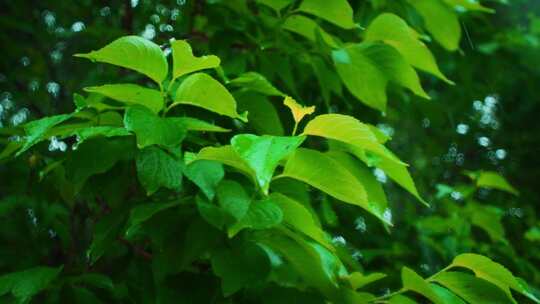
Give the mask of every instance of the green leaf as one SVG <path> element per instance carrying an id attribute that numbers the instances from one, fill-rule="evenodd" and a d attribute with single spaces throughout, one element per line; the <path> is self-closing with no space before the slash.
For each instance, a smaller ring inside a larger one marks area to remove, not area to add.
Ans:
<path id="1" fill-rule="evenodd" d="M 317 34 L 320 34 L 325 44 L 336 49 L 338 47 L 338 43 L 336 43 L 336 39 L 319 26 L 315 21 L 307 17 L 300 15 L 290 15 L 285 21 L 282 25 L 283 29 L 287 30 L 300 35 L 306 38 L 312 42 L 317 42 Z"/>
<path id="2" fill-rule="evenodd" d="M 134 155 L 135 146 L 131 138 L 127 137 L 121 137 L 108 139 L 104 137 L 99 137 L 87 141 L 82 144 L 75 150 L 70 152 L 67 157 L 65 163 L 66 174 L 69 181 L 73 183 L 76 187 L 76 192 L 81 188 L 88 178 L 94 175 L 104 173 L 113 167 L 118 161 L 131 159 Z"/>
<path id="3" fill-rule="evenodd" d="M 209 200 L 212 200 L 215 194 L 215 190 L 217 186 L 223 178 L 225 173 L 222 164 L 214 161 L 200 160 L 189 163 L 184 170 L 184 175 L 195 184 L 199 187 Z"/>
<path id="4" fill-rule="evenodd" d="M 376 166 L 382 170 L 393 180 L 410 193 L 414 196 L 422 203 L 427 206 L 430 205 L 421 197 L 409 172 L 406 165 L 392 161 L 387 158 L 381 158 L 377 161 Z"/>
<path id="5" fill-rule="evenodd" d="M 482 255 L 468 253 L 466 254 L 461 254 L 454 259 L 450 267 L 463 267 L 472 270 L 477 277 L 485 280 L 495 285 L 496 285 L 504 291 L 510 299 L 513 299 L 510 289 L 512 289 L 527 296 L 527 292 L 520 284 L 510 271 L 503 266 Z"/>
<path id="6" fill-rule="evenodd" d="M 334 0 L 330 1 L 322 0 L 303 0 L 301 4 L 298 9 L 299 11 L 311 14 L 321 18 L 338 26 L 345 29 L 351 29 L 355 27 L 355 24 L 353 20 L 353 11 L 347 0 Z"/>
<path id="7" fill-rule="evenodd" d="M 476 183 L 477 187 L 480 187 L 496 189 L 508 192 L 515 195 L 519 195 L 519 192 L 515 188 L 510 185 L 506 179 L 497 173 L 492 171 L 480 171 L 476 179 Z"/>
<path id="8" fill-rule="evenodd" d="M 503 291 L 496 286 L 482 279 L 477 278 L 469 274 L 458 272 L 442 272 L 434 277 L 434 281 L 442 285 L 469 303 L 479 303 L 502 304 L 512 303 L 512 302 Z"/>
<path id="9" fill-rule="evenodd" d="M 432 288 L 431 285 L 415 272 L 407 267 L 402 267 L 401 277 L 403 284 L 403 288 L 409 290 L 416 292 L 424 296 L 431 301 L 436 304 L 446 304 L 438 295 Z"/>
<path id="10" fill-rule="evenodd" d="M 217 68 L 220 64 L 220 60 L 218 56 L 213 55 L 197 57 L 193 55 L 191 47 L 187 41 L 183 40 L 176 40 L 171 43 L 173 62 L 173 80 L 186 74 L 205 69 Z"/>
<path id="11" fill-rule="evenodd" d="M 273 9 L 279 14 L 280 11 L 287 6 L 293 1 L 291 0 L 257 0 L 257 2 L 265 5 Z"/>
<path id="12" fill-rule="evenodd" d="M 265 134 L 279 136 L 284 136 L 284 130 L 278 113 L 274 105 L 268 99 L 268 98 L 260 94 L 253 92 L 241 92 L 235 95 L 238 105 L 238 109 L 241 111 L 245 111 L 249 112 L 250 121 L 247 123 L 252 126 L 255 131 L 260 134 Z"/>
<path id="13" fill-rule="evenodd" d="M 532 242 L 539 242 L 540 240 L 540 227 L 533 227 L 528 230 L 527 231 L 524 236 L 526 239 Z"/>
<path id="14" fill-rule="evenodd" d="M 441 72 L 438 67 L 434 57 L 431 52 L 423 42 L 419 40 L 419 35 L 413 29 L 408 26 L 406 22 L 396 15 L 389 13 L 383 13 L 378 16 L 372 22 L 367 29 L 365 35 L 365 41 L 369 42 L 376 41 L 382 41 L 392 46 L 401 53 L 406 60 L 414 67 L 424 71 L 430 73 L 447 82 L 453 85 L 453 82 L 446 78 Z"/>
<path id="15" fill-rule="evenodd" d="M 214 125 L 205 121 L 190 117 L 171 117 L 167 118 L 177 124 L 182 125 L 189 131 L 213 132 L 230 132 L 230 129 L 226 129 L 219 126 Z"/>
<path id="16" fill-rule="evenodd" d="M 163 118 L 158 116 L 145 107 L 138 106 L 134 106 L 127 109 L 124 118 L 124 125 L 127 130 L 135 133 L 137 140 L 137 147 L 142 148 L 152 145 L 161 145 L 167 147 L 175 147 L 179 145 L 185 137 L 186 131 L 185 127 L 183 125 L 179 124 L 177 120 L 169 118 Z"/>
<path id="17" fill-rule="evenodd" d="M 331 98 L 330 94 L 333 93 L 338 96 L 342 96 L 342 86 L 341 81 L 338 74 L 334 70 L 330 68 L 322 58 L 314 56 L 310 57 L 310 62 L 320 87 L 321 93 L 325 102 L 330 105 Z"/>
<path id="18" fill-rule="evenodd" d="M 391 226 L 392 224 L 388 219 L 383 216 L 385 210 L 381 210 L 375 205 L 368 204 L 367 195 L 363 186 L 348 170 L 339 163 L 323 153 L 314 150 L 302 148 L 298 148 L 289 158 L 285 166 L 283 174 L 278 177 L 290 177 L 304 182 L 328 194 L 337 199 L 347 203 L 359 206 L 363 208 Z"/>
<path id="19" fill-rule="evenodd" d="M 227 83 L 232 86 L 241 87 L 253 91 L 266 95 L 273 96 L 285 96 L 285 94 L 276 88 L 262 75 L 258 73 L 254 72 L 247 72 L 240 75 L 236 78 Z"/>
<path id="20" fill-rule="evenodd" d="M 196 196 L 196 202 L 198 211 L 202 218 L 208 223 L 217 228 L 221 230 L 227 225 L 234 223 L 235 219 L 228 213 L 222 208 L 208 201 L 202 196 Z"/>
<path id="21" fill-rule="evenodd" d="M 266 195 L 268 190 L 274 171 L 281 160 L 287 156 L 303 143 L 305 137 L 282 137 L 265 135 L 259 136 L 248 134 L 235 135 L 231 140 L 231 145 L 236 152 L 255 173 L 257 183 Z"/>
<path id="22" fill-rule="evenodd" d="M 122 127 L 100 126 L 96 126 L 94 127 L 90 127 L 77 130 L 72 134 L 77 136 L 78 140 L 77 145 L 79 145 L 86 141 L 95 137 L 105 137 L 109 138 L 110 137 L 127 136 L 131 135 L 126 129 Z"/>
<path id="23" fill-rule="evenodd" d="M 316 288 L 322 292 L 325 296 L 331 296 L 335 294 L 337 288 L 336 273 L 337 271 L 331 267 L 332 262 L 325 264 L 323 260 L 323 254 L 329 255 L 329 251 L 323 252 L 317 251 L 311 243 L 300 239 L 293 239 L 280 233 L 270 233 L 259 238 L 259 241 L 280 254 L 308 285 Z M 330 259 L 337 257 L 330 255 Z"/>
<path id="24" fill-rule="evenodd" d="M 245 113 L 241 115 L 237 113 L 235 99 L 223 85 L 209 75 L 202 73 L 196 73 L 186 78 L 177 89 L 174 99 L 174 104 L 187 104 L 203 108 L 213 112 L 233 118 L 237 118 L 244 121 L 247 121 L 247 114 Z"/>
<path id="25" fill-rule="evenodd" d="M 251 169 L 235 151 L 230 145 L 225 146 L 217 147 L 206 147 L 200 150 L 197 155 L 197 159 L 202 160 L 211 160 L 220 162 L 224 164 L 232 167 L 236 169 L 247 176 L 251 178 L 255 181 L 255 174 Z"/>
<path id="26" fill-rule="evenodd" d="M 251 199 L 245 191 L 243 187 L 240 183 L 230 180 L 224 180 L 217 186 L 217 194 L 218 202 L 222 209 L 226 211 L 230 215 L 237 220 L 241 220 L 245 216 L 249 209 L 251 203 Z"/>
<path id="27" fill-rule="evenodd" d="M 430 285 L 431 289 L 435 292 L 442 301 L 447 304 L 464 304 L 466 303 L 453 293 L 451 292 L 447 289 L 443 287 L 433 283 L 430 283 Z"/>
<path id="28" fill-rule="evenodd" d="M 429 99 L 429 97 L 422 88 L 417 74 L 400 53 L 391 46 L 381 43 L 366 42 L 359 44 L 354 44 L 332 52 L 332 58 L 337 71 L 345 85 L 354 96 L 367 105 L 383 112 L 386 110 L 387 97 L 386 92 L 387 84 L 391 81 L 409 89 L 415 94 L 424 98 Z"/>
<path id="29" fill-rule="evenodd" d="M 147 88 L 133 84 L 105 84 L 107 85 L 88 87 L 84 88 L 85 92 L 97 93 L 120 102 L 125 103 L 128 105 L 141 105 L 146 107 L 156 113 L 163 109 L 164 105 L 164 99 L 162 93 L 156 90 Z"/>
<path id="30" fill-rule="evenodd" d="M 403 164 L 400 160 L 382 145 L 378 142 L 377 138 L 368 125 L 364 124 L 351 116 L 339 114 L 325 114 L 314 117 L 305 127 L 302 135 L 318 136 L 339 141 L 345 143 L 349 144 L 354 147 L 366 150 L 388 159 L 391 161 Z"/>
<path id="31" fill-rule="evenodd" d="M 162 187 L 177 191 L 181 188 L 182 184 L 183 161 L 174 155 L 172 155 L 155 146 L 151 146 L 140 150 L 136 160 L 137 174 L 139 180 L 145 189 L 148 196 L 152 194 Z"/>
<path id="32" fill-rule="evenodd" d="M 334 142 L 333 141 L 332 146 L 350 152 L 369 166 L 374 166 L 380 169 L 393 180 L 402 187 L 414 196 L 422 203 L 427 206 L 429 205 L 419 194 L 414 182 L 407 168 L 407 165 L 401 162 L 396 162 L 390 158 L 398 159 L 388 150 L 386 150 L 389 157 L 380 157 L 371 155 L 356 147 L 349 145 L 345 145 Z"/>
<path id="33" fill-rule="evenodd" d="M 53 280 L 59 275 L 63 267 L 54 268 L 50 267 L 35 267 L 23 271 L 10 273 L 0 276 L 0 296 L 1 296 L 9 292 L 18 300 L 18 303 L 28 303 L 32 298 L 34 296 L 48 287 Z"/>
<path id="34" fill-rule="evenodd" d="M 359 272 L 354 272 L 345 278 L 350 283 L 352 290 L 356 290 L 374 282 L 382 279 L 386 277 L 386 274 L 380 273 L 371 273 L 367 275 L 365 275 Z"/>
<path id="35" fill-rule="evenodd" d="M 486 206 L 474 203 L 470 203 L 466 205 L 466 210 L 470 215 L 471 223 L 477 226 L 485 231 L 494 242 L 500 241 L 506 244 L 505 232 L 504 227 L 501 222 L 503 211 L 493 206 Z"/>
<path id="36" fill-rule="evenodd" d="M 244 287 L 250 286 L 264 281 L 270 272 L 270 262 L 264 250 L 256 244 L 251 243 L 247 243 L 240 246 L 235 246 L 231 249 L 224 248 L 213 253 L 211 261 L 212 268 L 216 275 L 222 279 L 222 287 L 223 295 L 227 297 L 238 291 Z"/>
<path id="37" fill-rule="evenodd" d="M 86 254 L 91 265 L 95 263 L 106 251 L 111 248 L 124 225 L 126 218 L 125 212 L 122 210 L 116 210 L 111 213 L 104 216 L 98 221 L 93 230 L 92 238 L 92 242 Z"/>
<path id="38" fill-rule="evenodd" d="M 230 228 L 228 232 L 229 237 L 232 237 L 245 228 L 249 228 L 257 230 L 266 229 L 273 227 L 281 223 L 283 219 L 283 213 L 279 206 L 274 202 L 272 198 L 267 198 L 267 199 L 251 203 L 247 212 L 243 218 L 233 225 Z"/>
<path id="39" fill-rule="evenodd" d="M 156 214 L 162 211 L 179 205 L 179 202 L 171 202 L 169 203 L 147 203 L 139 205 L 135 207 L 131 210 L 125 234 L 128 238 L 132 236 L 139 229 L 140 225 L 151 218 Z"/>
<path id="40" fill-rule="evenodd" d="M 277 204 L 282 211 L 283 215 L 283 222 L 289 226 L 311 238 L 327 248 L 331 251 L 335 251 L 333 245 L 329 242 L 327 237 L 314 218 L 314 216 L 304 205 L 280 193 L 275 192 L 270 195 L 271 200 Z"/>
<path id="41" fill-rule="evenodd" d="M 109 291 L 114 291 L 115 286 L 112 280 L 107 276 L 103 274 L 99 273 L 84 273 L 73 278 L 69 280 L 75 284 L 83 284 Z"/>
<path id="42" fill-rule="evenodd" d="M 450 6 L 449 6 L 441 0 L 407 0 L 418 12 L 423 18 L 426 28 L 441 45 L 448 50 L 453 51 L 458 49 L 461 36 L 461 29 L 457 15 Z"/>
<path id="43" fill-rule="evenodd" d="M 26 135 L 24 143 L 20 150 L 15 154 L 18 156 L 26 151 L 36 144 L 45 139 L 45 136 L 50 129 L 59 124 L 67 120 L 73 116 L 70 114 L 64 114 L 62 115 L 51 116 L 36 120 L 26 123 L 23 127 Z"/>
<path id="44" fill-rule="evenodd" d="M 326 154 L 331 157 L 345 168 L 347 168 L 351 174 L 353 174 L 358 181 L 362 183 L 366 191 L 369 204 L 376 206 L 380 210 L 385 210 L 388 206 L 387 199 L 381 184 L 376 179 L 373 173 L 364 165 L 350 155 L 344 152 L 331 151 Z"/>
<path id="45" fill-rule="evenodd" d="M 390 299 L 388 303 L 391 304 L 417 304 L 417 302 L 412 300 L 409 298 L 405 296 L 399 294 L 397 295 L 396 295 L 391 298 Z"/>
<path id="46" fill-rule="evenodd" d="M 493 13 L 496 11 L 495 10 L 481 5 L 478 0 L 444 0 L 445 2 L 456 10 L 462 10 L 464 9 L 468 11 L 477 11 L 489 13 Z"/>
<path id="47" fill-rule="evenodd" d="M 158 45 L 148 40 L 138 36 L 126 36 L 118 39 L 107 45 L 99 50 L 84 54 L 76 54 L 73 56 L 87 58 L 93 61 L 103 62 L 134 70 L 147 76 L 159 84 L 166 78 L 168 70 L 167 61 L 163 53 Z"/>

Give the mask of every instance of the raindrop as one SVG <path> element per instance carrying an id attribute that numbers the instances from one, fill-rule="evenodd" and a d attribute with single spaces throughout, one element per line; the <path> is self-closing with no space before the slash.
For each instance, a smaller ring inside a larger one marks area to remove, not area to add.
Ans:
<path id="1" fill-rule="evenodd" d="M 20 60 L 22 66 L 26 67 L 30 65 L 30 61 L 29 57 L 25 56 L 23 56 Z"/>
<path id="2" fill-rule="evenodd" d="M 181 5 L 185 5 L 186 1 L 187 0 L 178 0 L 176 1 L 178 5 L 183 6 Z"/>
<path id="3" fill-rule="evenodd" d="M 53 229 L 49 229 L 48 232 L 50 238 L 53 239 L 57 236 L 57 234 Z"/>
<path id="4" fill-rule="evenodd" d="M 483 105 L 482 101 L 478 100 L 475 100 L 473 103 L 473 108 L 477 111 L 478 111 L 482 110 L 483 106 Z"/>
<path id="5" fill-rule="evenodd" d="M 495 153 L 497 158 L 501 160 L 505 159 L 507 155 L 507 154 L 506 150 L 502 149 L 497 149 Z"/>
<path id="6" fill-rule="evenodd" d="M 54 98 L 57 98 L 59 94 L 60 90 L 60 86 L 58 83 L 54 82 L 48 82 L 46 85 L 47 92 L 51 94 Z"/>
<path id="7" fill-rule="evenodd" d="M 46 10 L 47 11 L 44 11 L 42 15 L 43 15 L 43 19 L 45 24 L 49 27 L 53 27 L 55 23 L 55 17 L 54 13 L 51 12 Z"/>
<path id="8" fill-rule="evenodd" d="M 171 32 L 175 29 L 171 26 L 173 25 L 167 24 L 161 24 L 159 27 L 160 32 Z"/>
<path id="9" fill-rule="evenodd" d="M 111 11 L 110 7 L 106 6 L 100 9 L 100 15 L 103 17 L 109 16 Z"/>
<path id="10" fill-rule="evenodd" d="M 10 119 L 11 124 L 12 126 L 16 126 L 21 124 L 25 122 L 27 120 L 28 116 L 30 113 L 28 109 L 26 108 L 22 108 L 14 114 Z"/>
<path id="11" fill-rule="evenodd" d="M 84 30 L 85 29 L 85 25 L 82 21 L 78 21 L 72 24 L 71 29 L 73 32 L 80 32 Z"/>
<path id="12" fill-rule="evenodd" d="M 155 27 L 151 24 L 147 24 L 144 31 L 141 34 L 142 37 L 149 40 L 152 40 L 156 35 Z"/>
<path id="13" fill-rule="evenodd" d="M 386 222 L 391 223 L 392 221 L 392 212 L 388 207 L 383 213 L 382 218 L 383 216 L 383 218 Z"/>
<path id="14" fill-rule="evenodd" d="M 344 237 L 342 236 L 337 236 L 333 238 L 332 241 L 335 245 L 339 245 L 344 246 L 346 245 L 346 241 Z"/>
<path id="15" fill-rule="evenodd" d="M 29 90 L 33 92 L 37 91 L 39 88 L 39 81 L 35 79 L 34 79 L 30 81 L 28 85 Z"/>
<path id="16" fill-rule="evenodd" d="M 507 214 L 508 212 L 508 215 L 513 217 L 522 218 L 524 215 L 524 213 L 522 209 L 520 208 L 509 208 Z"/>
<path id="17" fill-rule="evenodd" d="M 425 128 L 429 128 L 430 124 L 430 122 L 429 118 L 424 118 L 422 121 L 422 127 Z"/>
<path id="18" fill-rule="evenodd" d="M 160 18 L 159 15 L 155 14 L 154 14 L 150 16 L 150 21 L 155 24 L 158 24 L 160 22 Z"/>
<path id="19" fill-rule="evenodd" d="M 457 133 L 463 135 L 467 134 L 469 130 L 469 126 L 466 124 L 461 123 L 457 125 L 456 130 Z"/>
<path id="20" fill-rule="evenodd" d="M 37 226 L 38 222 L 37 216 L 36 218 L 34 211 L 32 210 L 34 209 L 28 208 L 27 210 L 27 214 L 30 219 L 31 223 L 35 226 Z"/>
<path id="21" fill-rule="evenodd" d="M 487 147 L 490 145 L 490 141 L 489 138 L 485 137 L 486 136 L 482 136 L 478 138 L 478 143 L 480 146 Z"/>
<path id="22" fill-rule="evenodd" d="M 59 50 L 53 50 L 50 54 L 51 59 L 53 62 L 54 63 L 58 63 L 62 60 L 63 56 L 62 52 Z"/>
<path id="23" fill-rule="evenodd" d="M 373 173 L 378 181 L 382 183 L 386 183 L 387 181 L 387 177 L 384 171 L 378 168 L 374 169 Z"/>
<path id="24" fill-rule="evenodd" d="M 171 12 L 170 19 L 174 21 L 177 20 L 177 19 L 180 14 L 180 10 L 178 9 L 175 9 L 171 10 Z"/>
<path id="25" fill-rule="evenodd" d="M 497 103 L 498 102 L 496 97 L 492 95 L 488 95 L 484 100 L 485 106 L 491 109 L 495 107 Z"/>
<path id="26" fill-rule="evenodd" d="M 131 0 L 131 7 L 134 8 L 138 5 L 139 1 L 140 0 Z"/>
<path id="27" fill-rule="evenodd" d="M 67 149 L 67 145 L 65 142 L 58 140 L 54 135 L 52 138 L 51 136 L 50 143 L 48 149 L 48 150 L 52 152 L 57 151 L 65 152 Z"/>
<path id="28" fill-rule="evenodd" d="M 367 226 L 364 217 L 361 216 L 357 218 L 354 223 L 355 223 L 355 229 L 361 232 L 362 233 L 366 232 L 367 228 Z"/>
<path id="29" fill-rule="evenodd" d="M 425 272 L 429 272 L 430 270 L 430 266 L 428 264 L 424 263 L 420 265 L 420 268 Z"/>
<path id="30" fill-rule="evenodd" d="M 362 253 L 360 251 L 356 250 L 354 251 L 353 251 L 352 255 L 351 255 L 354 259 L 358 261 L 362 259 L 363 257 Z"/>
<path id="31" fill-rule="evenodd" d="M 381 123 L 377 125 L 377 128 L 381 130 L 384 134 L 390 137 L 391 137 L 394 135 L 395 131 L 393 127 L 387 124 Z"/>
<path id="32" fill-rule="evenodd" d="M 462 194 L 458 191 L 453 191 L 450 195 L 454 200 L 458 201 L 462 199 L 463 198 Z"/>

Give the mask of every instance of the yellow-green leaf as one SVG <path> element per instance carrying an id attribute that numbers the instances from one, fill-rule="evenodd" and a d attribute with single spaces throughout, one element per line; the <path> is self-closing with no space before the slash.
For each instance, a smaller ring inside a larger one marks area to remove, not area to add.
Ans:
<path id="1" fill-rule="evenodd" d="M 305 137 L 294 137 L 272 136 L 267 135 L 259 136 L 251 134 L 242 134 L 234 136 L 231 140 L 231 145 L 236 152 L 255 173 L 256 179 L 260 188 L 267 194 L 270 182 L 275 169 L 280 161 L 296 149 L 304 141 Z"/>
<path id="2" fill-rule="evenodd" d="M 405 21 L 396 15 L 389 13 L 385 13 L 378 16 L 369 26 L 366 31 L 365 38 L 366 41 L 382 41 L 392 46 L 401 53 L 406 60 L 414 67 L 424 71 L 430 73 L 447 82 L 453 84 L 453 82 L 446 78 L 439 69 L 432 53 L 423 42 L 419 40 L 419 35 L 413 29 L 409 27 Z"/>
<path id="3" fill-rule="evenodd" d="M 454 51 L 458 49 L 461 36 L 461 30 L 457 14 L 451 7 L 441 0 L 408 0 L 410 4 L 414 7 L 423 18 L 426 28 L 443 47 L 451 51 Z"/>
<path id="4" fill-rule="evenodd" d="M 416 72 L 396 49 L 389 45 L 377 42 L 364 42 L 359 44 L 354 44 L 332 51 L 332 57 L 333 61 L 339 75 L 347 88 L 354 96 L 367 105 L 382 112 L 386 111 L 387 96 L 386 92 L 387 86 L 390 81 L 409 89 L 415 94 L 426 99 L 430 98 L 421 86 L 419 78 Z"/>
<path id="5" fill-rule="evenodd" d="M 144 38 L 137 36 L 124 36 L 112 42 L 99 50 L 84 54 L 77 54 L 74 56 L 85 58 L 95 61 L 107 63 L 134 70 L 147 76 L 159 84 L 166 78 L 168 70 L 167 61 L 160 47 L 156 44 Z"/>
<path id="6" fill-rule="evenodd" d="M 318 136 L 346 143 L 358 148 L 366 150 L 400 164 L 404 164 L 400 160 L 381 144 L 378 141 L 376 136 L 371 130 L 369 126 L 359 121 L 355 118 L 351 116 L 340 114 L 323 114 L 316 117 L 307 123 L 302 134 L 304 135 Z"/>
<path id="7" fill-rule="evenodd" d="M 341 201 L 361 207 L 373 214 L 387 224 L 392 225 L 389 218 L 384 216 L 385 210 L 379 209 L 377 205 L 369 204 L 366 192 L 361 182 L 356 179 L 355 176 L 339 163 L 323 153 L 318 151 L 304 148 L 298 148 L 289 158 L 285 166 L 283 173 L 278 177 L 290 177 L 304 182 L 320 190 Z"/>
<path id="8" fill-rule="evenodd" d="M 312 114 L 315 110 L 315 106 L 308 106 L 310 107 L 303 106 L 298 103 L 294 99 L 289 96 L 287 96 L 284 100 L 284 105 L 288 107 L 290 109 L 294 119 L 295 123 L 299 123 L 306 115 L 308 115 Z"/>
<path id="9" fill-rule="evenodd" d="M 233 118 L 237 118 L 247 122 L 247 112 L 242 115 L 237 113 L 235 99 L 223 85 L 209 75 L 202 73 L 196 73 L 186 78 L 177 89 L 174 99 L 174 104 L 187 104 L 203 108 L 213 112 Z"/>
<path id="10" fill-rule="evenodd" d="M 490 171 L 479 171 L 476 176 L 476 183 L 477 187 L 489 188 L 496 189 L 508 192 L 515 195 L 519 195 L 519 191 L 518 191 L 512 186 L 508 182 L 505 178 L 496 172 Z"/>
<path id="11" fill-rule="evenodd" d="M 107 84 L 107 85 L 88 87 L 84 88 L 85 92 L 97 93 L 117 101 L 130 105 L 134 105 L 136 104 L 144 106 L 156 113 L 163 109 L 164 105 L 164 99 L 162 94 L 160 91 L 148 88 L 133 84 Z"/>
<path id="12" fill-rule="evenodd" d="M 183 40 L 176 40 L 171 43 L 173 62 L 173 80 L 186 74 L 205 69 L 217 68 L 220 64 L 220 58 L 214 55 L 210 55 L 198 57 L 194 56 L 191 47 L 187 41 Z"/>
<path id="13" fill-rule="evenodd" d="M 281 26 L 287 30 L 303 36 L 309 40 L 313 42 L 317 42 L 317 32 L 319 32 L 323 40 L 328 46 L 333 47 L 338 47 L 335 38 L 319 26 L 315 21 L 310 18 L 300 15 L 290 15 Z"/>
<path id="14" fill-rule="evenodd" d="M 298 10 L 302 12 L 308 13 L 314 15 L 345 29 L 351 29 L 355 27 L 355 24 L 353 18 L 353 11 L 347 0 L 334 0 L 330 1 L 326 0 L 304 0 L 299 7 Z"/>

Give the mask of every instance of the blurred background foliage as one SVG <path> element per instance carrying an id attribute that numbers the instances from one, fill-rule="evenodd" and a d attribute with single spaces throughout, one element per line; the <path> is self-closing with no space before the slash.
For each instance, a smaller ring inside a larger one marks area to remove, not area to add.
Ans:
<path id="1" fill-rule="evenodd" d="M 279 19 L 270 7 L 240 0 L 171 1 L 130 0 L 126 1 L 1 1 L 0 6 L 0 44 L 3 50 L 0 65 L 0 126 L 16 126 L 33 119 L 74 110 L 72 95 L 83 87 L 121 78 L 127 81 L 144 81 L 131 74 L 103 65 L 97 65 L 71 57 L 75 53 L 96 49 L 123 35 L 134 34 L 150 39 L 167 49 L 170 39 L 188 39 L 196 54 L 215 54 L 221 58 L 224 78 L 232 78 L 246 71 L 256 71 L 264 75 L 282 91 L 307 105 L 316 104 L 318 113 L 342 111 L 377 126 L 393 139 L 388 145 L 403 161 L 407 162 L 420 193 L 433 207 L 419 207 L 414 198 L 389 180 L 382 171 L 374 170 L 378 180 L 385 183 L 385 189 L 392 208 L 395 227 L 388 232 L 373 218 L 362 217 L 360 211 L 345 206 L 331 207 L 323 200 L 317 204 L 336 240 L 355 250 L 357 258 L 367 271 L 395 273 L 405 264 L 425 275 L 431 274 L 445 265 L 456 255 L 463 252 L 479 252 L 500 262 L 534 286 L 540 286 L 540 222 L 539 218 L 540 144 L 540 2 L 532 0 L 484 1 L 484 5 L 495 10 L 495 13 L 458 11 L 463 34 L 458 51 L 449 52 L 434 42 L 427 42 L 443 73 L 454 82 L 453 86 L 425 73 L 421 73 L 422 84 L 432 100 L 422 99 L 398 89 L 390 90 L 387 111 L 382 114 L 361 104 L 340 85 L 335 72 L 313 69 L 312 59 L 328 47 L 319 41 L 311 42 L 281 30 L 276 25 Z M 382 11 L 396 13 L 422 34 L 426 35 L 418 15 L 405 1 L 385 0 L 351 0 L 355 21 L 361 26 L 351 33 L 327 23 L 323 26 L 328 32 L 347 41 L 358 41 L 367 25 Z M 477 189 L 468 174 L 479 170 L 498 171 L 519 191 L 519 195 L 483 188 Z M 25 167 L 27 159 L 14 164 L 0 164 L 0 197 L 16 188 L 23 192 L 26 186 L 14 176 L 13 166 Z M 28 230 L 30 247 L 45 251 L 50 250 L 46 236 L 38 242 Z M 266 98 L 261 96 L 239 96 L 239 103 L 242 108 L 242 98 Z M 264 124 L 241 128 L 272 128 Z M 288 114 L 282 108 L 278 114 L 284 118 Z M 54 216 L 68 217 L 59 210 Z M 8 267 L 0 261 L 0 270 Z M 320 84 L 318 77 L 327 77 Z M 277 105 L 281 99 L 270 100 Z M 22 213 L 22 219 L 32 215 Z M 31 252 L 20 252 L 24 257 Z"/>

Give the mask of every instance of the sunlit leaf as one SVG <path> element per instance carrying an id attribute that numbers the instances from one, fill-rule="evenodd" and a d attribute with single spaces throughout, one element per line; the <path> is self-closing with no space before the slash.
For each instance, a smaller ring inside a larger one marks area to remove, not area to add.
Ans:
<path id="1" fill-rule="evenodd" d="M 108 84 L 106 85 L 83 88 L 88 92 L 101 94 L 105 96 L 128 105 L 135 105 L 135 104 L 144 106 L 156 113 L 163 109 L 164 105 L 164 99 L 162 93 L 159 91 L 133 84 Z"/>
<path id="2" fill-rule="evenodd" d="M 112 42 L 99 50 L 84 54 L 77 54 L 74 56 L 85 58 L 95 61 L 107 63 L 134 70 L 147 76 L 159 84 L 166 78 L 168 70 L 167 61 L 160 47 L 156 44 L 144 38 L 137 36 L 124 36 Z"/>
<path id="3" fill-rule="evenodd" d="M 220 64 L 220 60 L 218 56 L 212 55 L 197 57 L 193 55 L 191 47 L 187 41 L 183 40 L 176 40 L 171 43 L 173 62 L 173 80 L 186 74 L 205 69 L 217 68 Z"/>
<path id="4" fill-rule="evenodd" d="M 233 118 L 237 118 L 244 121 L 247 121 L 247 114 L 245 113 L 241 115 L 237 113 L 235 99 L 223 85 L 209 75 L 202 73 L 196 73 L 186 78 L 177 89 L 174 99 L 174 104 L 187 104 L 203 108 L 213 112 Z"/>
<path id="5" fill-rule="evenodd" d="M 347 0 L 335 0 L 331 1 L 321 0 L 303 0 L 298 10 L 304 12 L 314 15 L 345 29 L 351 29 L 355 27 L 355 24 L 353 20 L 353 11 Z"/>

